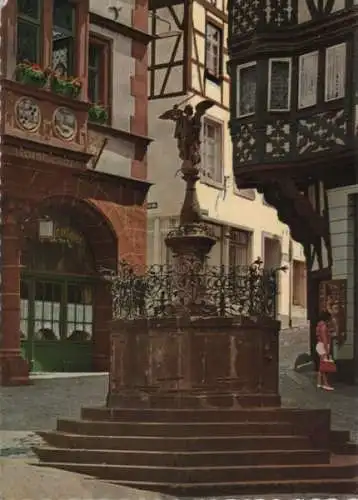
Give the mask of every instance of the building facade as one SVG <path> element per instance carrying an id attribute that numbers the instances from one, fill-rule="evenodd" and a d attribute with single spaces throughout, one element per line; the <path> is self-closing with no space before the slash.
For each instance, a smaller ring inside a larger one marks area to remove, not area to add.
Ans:
<path id="1" fill-rule="evenodd" d="M 292 237 L 303 245 L 307 266 L 308 312 L 311 323 L 311 349 L 315 353 L 315 328 L 319 311 L 326 310 L 332 314 L 333 352 L 338 368 L 338 377 L 353 383 L 358 378 L 357 249 L 358 244 L 357 219 L 357 145 L 358 103 L 357 99 L 358 77 L 358 4 L 356 0 L 285 0 L 279 3 L 268 0 L 265 9 L 260 9 L 260 2 L 250 2 L 243 0 L 230 0 L 229 5 L 229 34 L 230 72 L 232 76 L 231 125 L 234 170 L 237 183 L 246 188 L 257 188 L 271 205 L 276 207 L 280 220 L 289 225 Z"/>
<path id="2" fill-rule="evenodd" d="M 158 119 L 162 113 L 177 104 L 189 103 L 194 106 L 204 99 L 211 99 L 216 103 L 203 118 L 201 178 L 197 190 L 204 219 L 213 226 L 218 242 L 212 250 L 209 263 L 213 265 L 248 265 L 260 255 L 267 267 L 287 266 L 288 270 L 280 276 L 279 313 L 284 325 L 304 323 L 306 318 L 305 267 L 302 247 L 291 239 L 287 226 L 278 220 L 275 209 L 267 204 L 262 196 L 253 189 L 240 189 L 235 185 L 232 169 L 232 147 L 229 128 L 230 114 L 230 77 L 226 70 L 228 55 L 227 49 L 228 17 L 224 0 L 209 2 L 202 0 L 191 2 L 154 0 L 150 3 L 149 32 L 154 36 L 149 57 L 149 134 L 154 140 L 148 155 L 149 177 L 154 184 L 150 191 L 148 201 L 148 232 L 147 247 L 149 264 L 171 263 L 171 254 L 164 241 L 169 230 L 179 222 L 179 214 L 184 195 L 184 184 L 179 175 L 180 161 L 178 157 L 173 123 Z"/>
<path id="3" fill-rule="evenodd" d="M 149 186 L 147 179 L 146 152 L 149 141 L 147 137 L 147 48 L 150 38 L 147 34 L 148 12 L 146 0 L 133 0 L 116 9 L 108 2 L 81 0 L 10 0 L 2 10 L 1 37 L 1 119 L 1 294 L 0 379 L 2 384 L 27 383 L 30 370 L 59 371 L 107 370 L 109 360 L 109 323 L 112 314 L 110 290 L 102 278 L 102 269 L 115 271 L 119 260 L 124 259 L 136 265 L 144 265 L 146 258 L 146 196 Z"/>

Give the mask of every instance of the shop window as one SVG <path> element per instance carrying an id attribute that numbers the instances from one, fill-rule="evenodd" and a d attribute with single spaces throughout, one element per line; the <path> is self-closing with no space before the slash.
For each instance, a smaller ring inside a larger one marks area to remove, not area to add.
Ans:
<path id="1" fill-rule="evenodd" d="M 17 63 L 26 60 L 31 62 L 41 64 L 41 18 L 42 16 L 40 0 L 17 0 Z"/>
<path id="2" fill-rule="evenodd" d="M 110 69 L 110 64 L 111 48 L 110 41 L 93 34 L 90 34 L 88 64 L 88 100 L 92 103 L 103 105 L 108 110 L 110 103 L 110 95 L 109 78 L 111 70 Z"/>
<path id="3" fill-rule="evenodd" d="M 231 228 L 229 234 L 229 266 L 246 266 L 250 264 L 250 234 L 249 232 Z"/>
<path id="4" fill-rule="evenodd" d="M 302 307 L 306 307 L 306 270 L 305 263 L 301 261 L 294 260 L 292 264 L 292 301 L 293 305 Z"/>
<path id="5" fill-rule="evenodd" d="M 223 129 L 221 123 L 205 118 L 203 119 L 202 145 L 202 180 L 221 184 L 223 180 L 223 163 L 222 159 L 223 145 L 222 143 L 223 139 Z"/>
<path id="6" fill-rule="evenodd" d="M 220 79 L 222 71 L 222 59 L 223 55 L 222 44 L 223 38 L 222 29 L 210 23 L 207 23 L 206 28 L 205 66 L 206 76 L 210 79 L 217 81 Z"/>

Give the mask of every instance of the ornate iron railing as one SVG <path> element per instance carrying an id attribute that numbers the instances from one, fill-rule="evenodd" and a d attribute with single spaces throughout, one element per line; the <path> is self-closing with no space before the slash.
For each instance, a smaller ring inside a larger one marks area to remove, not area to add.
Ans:
<path id="1" fill-rule="evenodd" d="M 103 276 L 110 282 L 113 304 L 113 317 L 130 319 L 167 316 L 173 314 L 173 306 L 182 306 L 183 312 L 187 307 L 188 311 L 193 303 L 202 308 L 204 317 L 210 308 L 210 314 L 222 316 L 276 317 L 277 289 L 277 276 L 279 269 L 265 270 L 259 258 L 252 265 L 231 267 L 219 266 L 206 266 L 202 268 L 191 261 L 182 262 L 174 266 L 162 265 L 154 265 L 146 268 L 140 272 L 125 262 L 121 262 L 117 274 L 102 269 Z"/>

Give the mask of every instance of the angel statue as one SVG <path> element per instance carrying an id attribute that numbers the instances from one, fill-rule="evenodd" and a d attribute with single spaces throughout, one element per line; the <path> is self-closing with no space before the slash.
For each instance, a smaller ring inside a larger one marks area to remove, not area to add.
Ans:
<path id="1" fill-rule="evenodd" d="M 178 105 L 160 115 L 158 119 L 167 120 L 171 120 L 175 122 L 175 127 L 174 138 L 177 139 L 177 145 L 179 152 L 179 157 L 184 161 L 190 161 L 193 167 L 201 162 L 200 148 L 201 123 L 201 119 L 205 112 L 214 105 L 214 102 L 210 100 L 204 100 L 195 106 L 195 114 L 193 107 L 189 104 L 185 106 L 184 110 L 179 109 Z"/>

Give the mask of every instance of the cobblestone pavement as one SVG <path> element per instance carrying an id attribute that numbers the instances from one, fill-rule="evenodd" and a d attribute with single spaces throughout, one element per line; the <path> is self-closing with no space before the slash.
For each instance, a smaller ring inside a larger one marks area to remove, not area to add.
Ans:
<path id="1" fill-rule="evenodd" d="M 102 374 L 75 378 L 54 378 L 36 379 L 33 385 L 24 387 L 0 388 L 0 419 L 0 456 L 29 456 L 29 447 L 40 439 L 33 432 L 39 430 L 55 429 L 57 417 L 78 418 L 81 406 L 96 406 L 104 404 L 107 391 L 107 376 Z M 284 406 L 298 406 L 308 408 L 332 408 L 332 423 L 334 428 L 351 430 L 353 439 L 358 441 L 358 386 L 339 386 L 334 393 L 327 393 L 316 389 L 313 374 L 298 374 L 292 370 L 296 357 L 303 352 L 307 352 L 308 340 L 308 334 L 307 329 L 283 330 L 280 340 L 280 389 Z"/>

